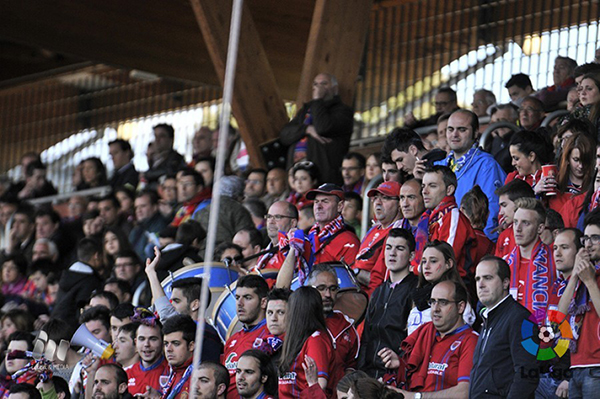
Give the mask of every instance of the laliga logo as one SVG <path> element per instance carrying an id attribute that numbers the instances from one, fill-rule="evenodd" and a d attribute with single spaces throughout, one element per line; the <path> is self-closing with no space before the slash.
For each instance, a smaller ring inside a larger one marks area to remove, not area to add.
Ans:
<path id="1" fill-rule="evenodd" d="M 556 357 L 562 357 L 568 349 L 570 340 L 573 338 L 571 327 L 564 314 L 556 310 L 548 310 L 548 319 L 551 325 L 542 325 L 545 318 L 545 312 L 538 310 L 527 319 L 523 321 L 521 328 L 521 334 L 523 339 L 521 343 L 524 349 L 539 360 L 550 360 Z M 553 347 L 546 347 L 540 348 L 540 343 L 550 344 L 556 335 L 555 331 L 560 331 L 560 336 Z M 536 326 L 539 326 L 539 332 L 537 336 L 537 340 L 534 340 L 535 336 L 534 332 Z"/>

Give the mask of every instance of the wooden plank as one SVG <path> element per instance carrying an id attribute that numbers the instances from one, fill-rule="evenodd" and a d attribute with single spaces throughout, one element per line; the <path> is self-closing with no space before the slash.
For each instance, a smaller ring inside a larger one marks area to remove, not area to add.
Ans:
<path id="1" fill-rule="evenodd" d="M 288 120 L 284 104 L 278 89 L 277 83 L 263 47 L 248 6 L 244 3 L 240 32 L 240 38 L 232 105 L 232 112 L 238 123 L 241 135 L 246 145 L 253 166 L 264 166 L 264 161 L 260 152 L 260 145 L 277 138 L 280 129 Z M 224 83 L 230 21 L 233 1 L 208 2 L 199 0 L 190 0 L 214 67 L 220 81 Z"/>
<path id="2" fill-rule="evenodd" d="M 299 106 L 312 98 L 312 81 L 318 73 L 325 72 L 335 75 L 338 80 L 342 101 L 347 104 L 352 104 L 355 88 L 355 84 L 362 55 L 369 25 L 369 17 L 372 4 L 372 0 L 317 0 L 313 16 L 296 102 Z"/>

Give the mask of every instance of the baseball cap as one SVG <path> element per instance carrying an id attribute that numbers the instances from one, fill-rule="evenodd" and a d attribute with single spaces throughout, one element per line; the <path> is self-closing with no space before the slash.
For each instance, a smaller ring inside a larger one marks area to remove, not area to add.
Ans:
<path id="1" fill-rule="evenodd" d="M 400 193 L 400 184 L 395 181 L 388 181 L 382 183 L 376 188 L 371 189 L 368 193 L 368 197 L 372 197 L 379 193 L 386 196 L 393 197 L 399 197 Z"/>
<path id="2" fill-rule="evenodd" d="M 333 195 L 338 197 L 340 200 L 344 200 L 345 198 L 343 190 L 338 186 L 334 184 L 330 183 L 325 183 L 320 186 L 316 189 L 310 190 L 306 195 L 307 200 L 314 200 L 317 194 Z"/>

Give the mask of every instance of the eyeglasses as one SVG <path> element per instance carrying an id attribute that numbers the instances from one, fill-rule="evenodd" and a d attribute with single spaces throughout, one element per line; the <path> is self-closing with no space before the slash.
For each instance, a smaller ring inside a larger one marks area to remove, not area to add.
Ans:
<path id="1" fill-rule="evenodd" d="M 331 293 L 337 293 L 340 289 L 339 285 L 325 286 L 327 285 L 321 285 L 317 286 L 312 286 L 315 288 L 320 292 L 323 292 L 328 291 Z"/>
<path id="2" fill-rule="evenodd" d="M 595 235 L 587 236 L 583 236 L 579 239 L 581 243 L 584 247 L 588 241 L 592 241 L 591 242 L 592 245 L 596 245 L 600 244 L 600 235 L 599 235 L 593 234 Z"/>
<path id="3" fill-rule="evenodd" d="M 269 220 L 273 219 L 277 221 L 280 221 L 285 218 L 295 219 L 295 217 L 288 216 L 284 215 L 276 214 L 277 215 L 266 214 L 268 215 L 264 215 L 265 220 Z"/>
<path id="4" fill-rule="evenodd" d="M 432 307 L 436 305 L 438 305 L 441 307 L 445 307 L 450 303 L 457 303 L 461 301 L 454 301 L 443 299 L 435 300 L 437 299 L 429 299 L 427 303 L 428 303 L 430 307 Z"/>

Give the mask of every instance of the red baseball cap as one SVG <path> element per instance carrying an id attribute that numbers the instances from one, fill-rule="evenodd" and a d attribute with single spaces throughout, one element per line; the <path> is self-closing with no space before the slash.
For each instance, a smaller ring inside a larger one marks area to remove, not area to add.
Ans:
<path id="1" fill-rule="evenodd" d="M 338 186 L 334 184 L 330 183 L 325 183 L 320 186 L 316 189 L 310 190 L 306 195 L 307 200 L 314 200 L 317 194 L 333 195 L 338 197 L 341 200 L 345 200 L 344 191 Z"/>
<path id="2" fill-rule="evenodd" d="M 372 197 L 379 193 L 386 196 L 393 197 L 399 197 L 400 193 L 400 187 L 401 187 L 399 183 L 395 181 L 388 181 L 382 183 L 376 188 L 371 189 L 368 193 L 368 197 Z"/>

